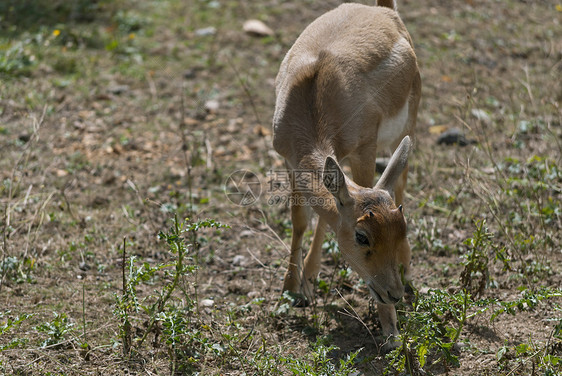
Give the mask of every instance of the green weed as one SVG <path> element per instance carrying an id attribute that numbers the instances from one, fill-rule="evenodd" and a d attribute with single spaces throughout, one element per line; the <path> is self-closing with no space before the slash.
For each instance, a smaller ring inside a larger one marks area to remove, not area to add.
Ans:
<path id="1" fill-rule="evenodd" d="M 532 374 L 547 376 L 554 376 L 559 375 L 562 370 L 562 357 L 559 350 L 556 350 L 555 346 L 560 346 L 560 338 L 558 338 L 555 345 L 553 346 L 545 346 L 530 339 L 528 343 L 524 342 L 514 345 L 505 345 L 499 348 L 496 354 L 499 369 L 510 374 L 515 374 L 522 375 L 530 369 L 532 370 Z"/>
<path id="2" fill-rule="evenodd" d="M 24 40 L 11 43 L 9 42 L 3 45 L 0 45 L 0 75 L 25 75 L 30 73 L 36 65 L 37 61 L 36 57 L 29 46 L 31 42 L 30 40 Z"/>
<path id="3" fill-rule="evenodd" d="M 125 258 L 127 248 L 123 245 L 123 290 L 121 295 L 115 295 L 116 305 L 114 313 L 119 318 L 120 338 L 124 357 L 129 357 L 137 354 L 150 334 L 157 336 L 162 331 L 165 345 L 170 356 L 171 370 L 192 370 L 197 360 L 205 350 L 206 343 L 201 333 L 201 324 L 196 320 L 198 305 L 196 282 L 187 278 L 193 277 L 198 267 L 194 243 L 188 243 L 183 235 L 188 234 L 196 241 L 197 233 L 204 228 L 214 228 L 219 229 L 228 227 L 213 220 L 206 220 L 194 222 L 179 222 L 176 218 L 168 232 L 159 232 L 159 238 L 167 243 L 170 261 L 153 267 L 146 262 L 136 266 L 135 257 Z M 162 288 L 145 297 L 139 297 L 137 287 L 142 283 L 149 283 L 156 279 L 165 281 Z M 146 326 L 139 331 L 141 321 L 147 321 Z M 177 295 L 178 291 L 182 293 L 182 300 Z"/>
<path id="4" fill-rule="evenodd" d="M 403 311 L 403 325 L 400 337 L 402 345 L 386 356 L 390 363 L 386 370 L 387 374 L 395 370 L 400 372 L 405 371 L 410 375 L 423 373 L 429 358 L 432 364 L 443 363 L 446 368 L 460 366 L 459 354 L 455 347 L 461 337 L 462 331 L 469 319 L 488 311 L 493 310 L 491 317 L 492 321 L 502 314 L 514 314 L 524 311 L 533 310 L 540 302 L 562 297 L 561 289 L 542 288 L 537 291 L 521 287 L 521 298 L 511 301 L 503 301 L 493 298 L 479 298 L 489 286 L 490 273 L 488 268 L 491 256 L 501 261 L 505 268 L 510 268 L 510 261 L 505 254 L 505 249 L 493 243 L 493 236 L 487 228 L 485 220 L 476 220 L 473 235 L 464 242 L 468 249 L 462 255 L 464 267 L 460 275 L 460 289 L 457 293 L 441 290 L 429 290 L 427 294 L 421 294 L 416 290 L 411 310 Z M 547 358 L 555 363 L 559 362 L 554 358 Z M 556 333 L 561 334 L 559 329 Z"/>
<path id="5" fill-rule="evenodd" d="M 520 287 L 521 297 L 518 299 L 511 301 L 503 302 L 499 301 L 495 302 L 501 307 L 494 311 L 491 320 L 493 320 L 500 315 L 505 313 L 513 315 L 520 312 L 533 310 L 539 303 L 545 300 L 562 297 L 562 289 L 542 288 L 535 290 L 524 287 Z"/>
<path id="6" fill-rule="evenodd" d="M 19 329 L 24 321 L 33 317 L 33 314 L 20 314 L 15 317 L 11 317 L 11 312 L 6 310 L 1 316 L 6 320 L 1 322 L 0 327 L 0 338 L 6 335 L 12 331 L 15 331 Z M 3 350 L 18 348 L 28 343 L 28 338 L 19 338 L 17 337 L 12 339 L 7 343 L 0 346 L 0 352 L 5 351 Z M 2 363 L 0 361 L 0 366 Z"/>
<path id="7" fill-rule="evenodd" d="M 406 371 L 411 375 L 417 374 L 425 367 L 429 356 L 435 357 L 433 364 L 443 361 L 446 365 L 459 366 L 459 357 L 454 351 L 454 345 L 459 338 L 466 320 L 473 315 L 468 315 L 468 309 L 475 304 L 470 295 L 466 290 L 456 293 L 451 293 L 441 290 L 432 290 L 423 295 L 416 291 L 411 311 L 401 312 L 405 315 L 403 328 L 400 337 L 402 344 L 387 355 L 389 365 L 386 370 L 387 375 L 393 369 L 400 372 Z"/>
<path id="8" fill-rule="evenodd" d="M 493 246 L 491 240 L 494 235 L 487 230 L 485 220 L 475 220 L 476 229 L 472 237 L 465 240 L 464 244 L 468 247 L 466 251 L 462 256 L 463 260 L 462 264 L 464 268 L 460 276 L 461 287 L 475 295 L 481 295 L 490 282 L 490 273 L 488 267 L 490 250 Z"/>
<path id="9" fill-rule="evenodd" d="M 46 322 L 35 327 L 38 332 L 46 334 L 48 337 L 42 342 L 40 346 L 44 348 L 47 347 L 52 347 L 56 348 L 62 346 L 62 343 L 66 341 L 68 336 L 72 334 L 74 330 L 74 325 L 65 313 L 61 313 L 53 312 L 54 316 L 53 320 Z"/>
<path id="10" fill-rule="evenodd" d="M 35 267 L 35 259 L 27 257 L 23 259 L 13 256 L 7 256 L 2 260 L 0 262 L 0 273 L 3 277 L 8 279 L 17 283 L 22 283 L 26 282 L 30 283 L 34 282 L 33 274 Z"/>
<path id="11" fill-rule="evenodd" d="M 319 338 L 311 347 L 311 353 L 300 359 L 291 357 L 284 359 L 288 369 L 293 375 L 304 376 L 314 375 L 323 376 L 325 375 L 344 376 L 350 375 L 358 373 L 354 366 L 354 362 L 362 348 L 350 354 L 344 359 L 340 359 L 338 366 L 332 363 L 332 359 L 329 357 L 329 353 L 337 349 L 337 346 L 327 346 L 325 339 Z"/>

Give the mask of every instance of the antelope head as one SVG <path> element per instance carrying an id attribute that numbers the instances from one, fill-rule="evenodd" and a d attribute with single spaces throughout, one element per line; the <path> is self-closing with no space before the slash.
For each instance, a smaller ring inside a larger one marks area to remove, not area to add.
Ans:
<path id="1" fill-rule="evenodd" d="M 393 304 L 399 301 L 404 294 L 404 282 L 408 275 L 411 253 L 406 234 L 406 223 L 401 205 L 397 207 L 394 201 L 394 186 L 407 164 L 408 157 L 411 147 L 410 137 L 406 136 L 396 150 L 382 176 L 374 187 L 361 187 L 346 177 L 337 163 L 331 156 L 326 159 L 323 176 L 324 185 L 334 196 L 339 217 L 337 226 L 335 230 L 341 253 L 352 269 L 357 272 L 367 285 L 371 295 L 378 303 Z"/>

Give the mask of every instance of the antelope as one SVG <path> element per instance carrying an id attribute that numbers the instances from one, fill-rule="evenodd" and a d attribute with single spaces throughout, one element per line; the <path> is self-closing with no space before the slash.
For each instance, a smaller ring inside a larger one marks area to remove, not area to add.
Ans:
<path id="1" fill-rule="evenodd" d="M 421 81 L 412 40 L 397 12 L 395 1 L 379 1 L 376 7 L 347 3 L 319 17 L 305 29 L 283 59 L 276 80 L 276 101 L 273 122 L 273 147 L 284 159 L 291 178 L 290 210 L 293 228 L 289 264 L 284 279 L 283 290 L 301 296 L 307 301 L 313 300 L 313 286 L 319 273 L 322 243 L 328 226 L 334 231 L 342 257 L 364 281 L 376 303 L 383 334 L 391 339 L 398 335 L 395 305 L 404 295 L 405 283 L 409 278 L 411 253 L 406 234 L 406 223 L 402 209 L 408 169 L 408 156 L 413 147 L 413 137 L 421 91 Z M 319 215 L 310 249 L 302 266 L 302 241 L 311 214 L 309 206 Z M 383 174 L 373 187 L 377 149 L 395 150 Z M 353 179 L 346 177 L 339 164 L 344 159 L 349 162 Z"/>

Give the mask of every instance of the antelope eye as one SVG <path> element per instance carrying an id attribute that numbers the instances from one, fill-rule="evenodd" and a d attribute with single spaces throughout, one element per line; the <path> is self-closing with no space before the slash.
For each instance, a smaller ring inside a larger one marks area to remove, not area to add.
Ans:
<path id="1" fill-rule="evenodd" d="M 355 234 L 356 242 L 360 245 L 365 246 L 369 246 L 369 242 L 368 238 L 364 233 L 356 231 Z"/>

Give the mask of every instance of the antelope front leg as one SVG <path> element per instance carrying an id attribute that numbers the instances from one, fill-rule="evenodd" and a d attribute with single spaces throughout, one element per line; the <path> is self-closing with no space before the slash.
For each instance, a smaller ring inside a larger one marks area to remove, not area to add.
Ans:
<path id="1" fill-rule="evenodd" d="M 395 305 L 391 304 L 387 304 L 377 303 L 377 309 L 379 317 L 380 322 L 382 327 L 383 336 L 387 338 L 385 343 L 382 348 L 382 352 L 386 353 L 399 346 L 399 343 L 396 337 L 398 336 L 397 317 Z"/>
<path id="2" fill-rule="evenodd" d="M 316 227 L 312 243 L 311 248 L 305 259 L 304 263 L 302 287 L 302 291 L 310 302 L 314 297 L 314 283 L 318 275 L 320 266 L 322 251 L 322 246 L 326 230 L 327 224 L 322 218 L 319 218 Z"/>
<path id="3" fill-rule="evenodd" d="M 298 204 L 300 196 L 299 194 L 293 193 L 291 197 L 291 214 L 293 231 L 291 245 L 291 253 L 288 267 L 284 279 L 283 291 L 288 291 L 294 293 L 300 293 L 301 281 L 302 259 L 302 239 L 307 226 L 308 218 L 307 208 Z"/>

